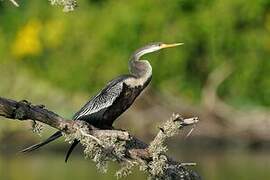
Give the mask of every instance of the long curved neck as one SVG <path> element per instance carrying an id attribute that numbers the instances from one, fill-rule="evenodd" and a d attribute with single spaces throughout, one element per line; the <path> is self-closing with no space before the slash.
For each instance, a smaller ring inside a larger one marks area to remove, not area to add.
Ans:
<path id="1" fill-rule="evenodd" d="M 142 51 L 138 52 L 136 51 L 131 57 L 129 61 L 129 69 L 130 73 L 136 77 L 137 78 L 147 78 L 151 76 L 152 74 L 152 67 L 148 61 L 146 60 L 140 60 L 140 58 L 144 53 L 140 52 Z"/>
<path id="2" fill-rule="evenodd" d="M 131 75 L 135 76 L 135 78 L 130 78 L 125 81 L 125 83 L 131 87 L 136 87 L 141 86 L 145 88 L 147 86 L 151 79 L 152 73 L 152 68 L 149 62 L 145 60 L 139 60 L 140 56 L 142 56 L 135 53 L 132 55 L 129 61 L 129 70 Z"/>

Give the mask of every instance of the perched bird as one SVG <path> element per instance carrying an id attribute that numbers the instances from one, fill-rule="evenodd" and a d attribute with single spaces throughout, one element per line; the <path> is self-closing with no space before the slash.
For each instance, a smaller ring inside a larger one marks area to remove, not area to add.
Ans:
<path id="1" fill-rule="evenodd" d="M 178 46 L 184 43 L 167 44 L 158 42 L 149 44 L 135 51 L 130 58 L 129 63 L 129 68 L 130 74 L 126 75 L 122 75 L 110 81 L 97 95 L 93 97 L 74 115 L 73 120 L 80 120 L 85 121 L 99 128 L 104 129 L 112 129 L 112 125 L 116 118 L 117 118 L 131 106 L 134 101 L 138 96 L 145 88 L 151 80 L 152 74 L 152 68 L 150 64 L 147 60 L 139 60 L 143 55 L 160 50 L 166 48 Z M 40 143 L 33 145 L 21 151 L 26 152 L 32 151 L 62 136 L 61 130 L 57 132 L 44 141 Z M 75 140 L 70 147 L 65 158 L 66 163 L 69 157 L 75 146 L 80 142 L 77 140 Z"/>

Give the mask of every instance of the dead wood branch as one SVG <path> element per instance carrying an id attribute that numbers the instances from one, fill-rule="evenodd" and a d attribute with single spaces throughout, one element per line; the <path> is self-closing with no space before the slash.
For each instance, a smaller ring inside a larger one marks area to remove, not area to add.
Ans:
<path id="1" fill-rule="evenodd" d="M 150 143 L 150 147 L 145 143 L 134 136 L 125 131 L 115 130 L 102 130 L 81 121 L 74 121 L 68 120 L 60 116 L 53 112 L 46 109 L 41 105 L 34 105 L 24 100 L 19 102 L 12 100 L 0 97 L 0 115 L 10 119 L 25 120 L 32 120 L 41 122 L 62 131 L 67 141 L 72 141 L 77 138 L 85 148 L 84 152 L 87 157 L 89 157 L 97 163 L 97 167 L 102 169 L 106 164 L 107 161 L 114 160 L 122 164 L 122 168 L 117 173 L 118 176 L 124 176 L 129 174 L 131 167 L 136 165 L 140 167 L 141 170 L 146 171 L 151 179 L 200 179 L 200 177 L 192 170 L 184 166 L 190 165 L 190 163 L 181 163 L 174 160 L 165 154 L 167 148 L 164 144 L 165 139 L 176 134 L 178 130 L 186 126 L 199 122 L 197 117 L 185 119 L 175 113 L 160 129 L 160 131 L 154 141 Z"/>
<path id="2" fill-rule="evenodd" d="M 19 4 L 15 1 L 17 0 L 9 0 L 14 6 L 19 7 Z"/>

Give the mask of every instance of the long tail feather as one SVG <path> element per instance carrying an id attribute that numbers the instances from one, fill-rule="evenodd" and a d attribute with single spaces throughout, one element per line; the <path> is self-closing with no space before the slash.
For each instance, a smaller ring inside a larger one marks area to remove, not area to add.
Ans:
<path id="1" fill-rule="evenodd" d="M 66 155 L 65 162 L 67 162 L 70 155 L 76 146 L 79 142 L 78 140 L 74 140 L 74 141 L 71 145 Z"/>
<path id="2" fill-rule="evenodd" d="M 61 131 L 58 131 L 55 133 L 47 139 L 46 140 L 42 142 L 31 146 L 27 148 L 22 150 L 21 152 L 25 153 L 28 152 L 35 150 L 51 142 L 52 141 L 53 141 L 58 138 L 62 136 L 62 135 Z"/>

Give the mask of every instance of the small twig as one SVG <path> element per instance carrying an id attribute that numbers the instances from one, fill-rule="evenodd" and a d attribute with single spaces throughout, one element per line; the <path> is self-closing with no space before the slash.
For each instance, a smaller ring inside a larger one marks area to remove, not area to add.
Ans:
<path id="1" fill-rule="evenodd" d="M 189 118 L 182 120 L 181 126 L 182 125 L 184 126 L 191 125 L 195 124 L 199 122 L 199 118 L 197 117 L 191 117 L 193 118 Z"/>
<path id="2" fill-rule="evenodd" d="M 196 166 L 197 164 L 193 162 L 188 163 L 184 162 L 186 163 L 181 163 L 181 166 Z"/>
<path id="3" fill-rule="evenodd" d="M 37 133 L 40 137 L 43 129 L 43 125 L 41 123 L 37 123 L 34 119 L 32 122 L 32 132 L 35 133 Z"/>
<path id="4" fill-rule="evenodd" d="M 22 121 L 27 120 L 31 120 L 38 121 L 60 130 L 71 137 L 70 139 L 79 138 L 79 140 L 86 140 L 83 144 L 87 147 L 87 152 L 97 165 L 99 169 L 104 170 L 108 161 L 127 162 L 134 164 L 126 168 L 127 171 L 133 166 L 138 165 L 141 170 L 148 172 L 149 177 L 161 179 L 169 177 L 172 179 L 180 179 L 187 180 L 189 179 L 200 180 L 200 177 L 194 171 L 183 166 L 184 165 L 192 165 L 189 163 L 181 163 L 174 160 L 167 155 L 166 154 L 167 148 L 165 144 L 165 139 L 177 134 L 180 129 L 186 126 L 195 124 L 199 121 L 197 117 L 186 119 L 177 114 L 175 114 L 166 122 L 162 128 L 164 132 L 160 130 L 155 138 L 150 144 L 150 146 L 129 133 L 118 130 L 107 130 L 99 129 L 89 124 L 81 124 L 84 122 L 78 121 L 72 121 L 64 118 L 51 111 L 50 111 L 43 107 L 33 105 L 30 103 L 16 101 L 0 97 L 0 116 L 1 116 L 11 119 L 17 119 Z M 89 138 L 94 139 L 97 143 L 89 141 Z M 124 169 L 123 173 L 128 174 Z M 180 166 L 174 166 L 178 164 Z M 171 167 L 168 170 L 167 167 Z M 98 142 L 99 146 L 96 145 Z"/>
<path id="5" fill-rule="evenodd" d="M 190 130 L 187 134 L 184 139 L 187 139 L 191 134 L 195 128 L 196 125 L 194 124 Z"/>
<path id="6" fill-rule="evenodd" d="M 93 139 L 100 145 L 102 146 L 102 142 L 97 138 L 96 137 L 91 135 L 84 132 L 83 130 L 79 129 L 80 132 L 83 136 L 92 138 Z"/>
<path id="7" fill-rule="evenodd" d="M 9 0 L 14 6 L 19 7 L 19 4 L 14 0 Z"/>

